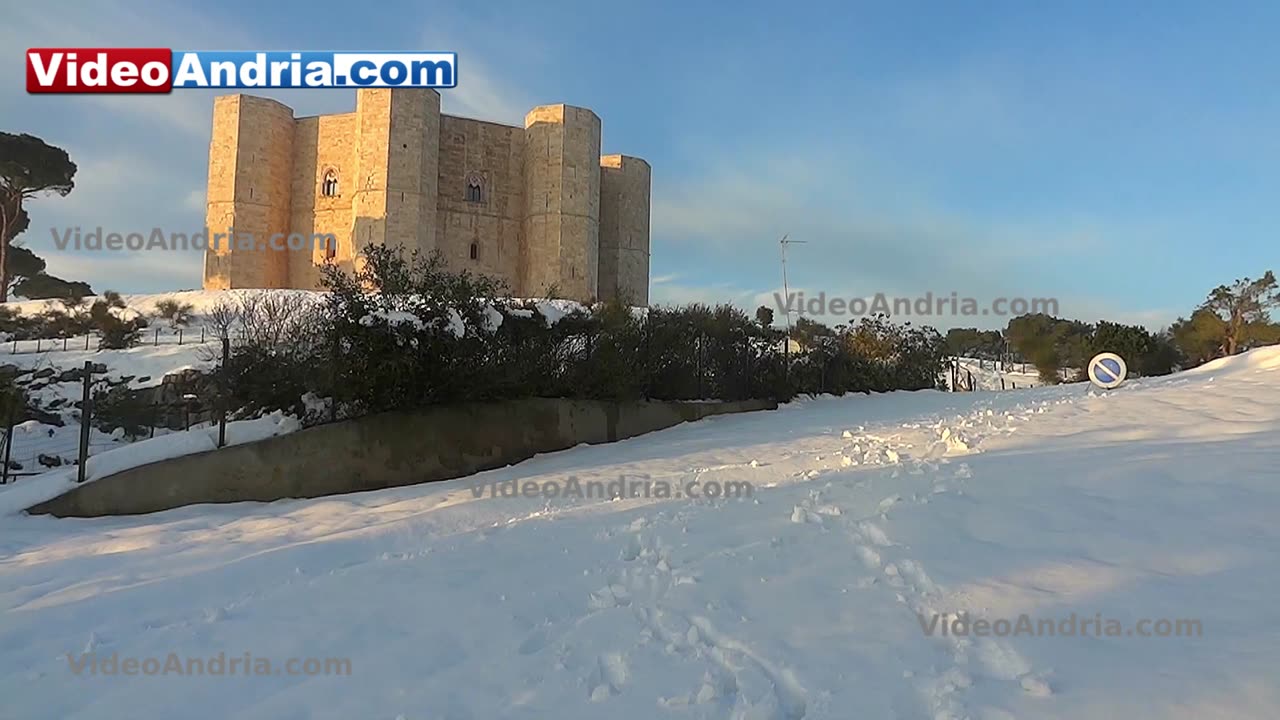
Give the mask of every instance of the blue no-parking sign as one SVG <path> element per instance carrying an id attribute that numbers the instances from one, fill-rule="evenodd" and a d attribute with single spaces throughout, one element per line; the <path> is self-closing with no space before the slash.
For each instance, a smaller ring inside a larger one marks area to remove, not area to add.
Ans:
<path id="1" fill-rule="evenodd" d="M 1105 352 L 1099 354 L 1092 358 L 1088 365 L 1088 373 L 1090 381 L 1095 385 L 1103 389 L 1112 389 L 1123 383 L 1127 375 L 1127 366 L 1123 358 L 1114 353 Z"/>

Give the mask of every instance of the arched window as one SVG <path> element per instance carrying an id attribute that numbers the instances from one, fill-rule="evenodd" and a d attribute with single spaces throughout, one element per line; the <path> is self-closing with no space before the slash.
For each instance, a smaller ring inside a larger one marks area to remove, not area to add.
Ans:
<path id="1" fill-rule="evenodd" d="M 478 260 L 479 248 L 478 243 L 474 242 L 470 245 L 470 260 Z"/>
<path id="2" fill-rule="evenodd" d="M 321 187 L 321 194 L 325 197 L 338 197 L 338 177 L 336 171 L 332 170 L 326 170 Z"/>
<path id="3" fill-rule="evenodd" d="M 483 179 L 477 174 L 472 173 L 467 179 L 465 190 L 465 198 L 467 202 L 480 203 L 484 202 Z"/>

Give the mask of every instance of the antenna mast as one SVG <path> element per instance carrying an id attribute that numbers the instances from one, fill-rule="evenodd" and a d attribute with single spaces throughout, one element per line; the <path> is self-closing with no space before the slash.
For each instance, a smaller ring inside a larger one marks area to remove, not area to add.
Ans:
<path id="1" fill-rule="evenodd" d="M 786 264 L 786 250 L 788 245 L 793 244 L 803 244 L 807 241 L 793 240 L 789 239 L 789 234 L 784 234 L 779 242 L 781 250 L 781 265 L 786 303 L 784 309 L 789 341 L 791 333 L 791 323 L 790 318 L 791 306 Z"/>

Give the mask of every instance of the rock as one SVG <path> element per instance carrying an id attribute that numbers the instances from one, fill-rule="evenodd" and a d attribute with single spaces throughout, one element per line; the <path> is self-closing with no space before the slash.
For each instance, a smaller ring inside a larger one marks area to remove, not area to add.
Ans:
<path id="1" fill-rule="evenodd" d="M 55 374 L 56 370 L 52 367 L 46 367 L 35 371 L 32 375 L 33 378 L 38 379 L 49 377 Z"/>
<path id="2" fill-rule="evenodd" d="M 48 411 L 41 408 L 29 406 L 26 410 L 26 419 L 34 419 L 45 424 L 60 427 L 66 426 L 60 414 Z"/>
<path id="3" fill-rule="evenodd" d="M 78 368 L 69 368 L 58 374 L 57 378 L 58 382 L 73 382 L 81 379 L 83 375 L 82 369 Z"/>
<path id="4" fill-rule="evenodd" d="M 43 454 L 39 454 L 37 458 L 38 462 L 43 466 L 53 468 L 62 466 L 63 462 L 61 457 Z"/>

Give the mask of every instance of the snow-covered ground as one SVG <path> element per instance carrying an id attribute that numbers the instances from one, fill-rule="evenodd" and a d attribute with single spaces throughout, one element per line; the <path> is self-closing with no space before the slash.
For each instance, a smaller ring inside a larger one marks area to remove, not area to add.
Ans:
<path id="1" fill-rule="evenodd" d="M 410 720 L 732 718 L 738 719 L 959 718 L 1274 718 L 1280 715 L 1280 484 L 1280 348 L 1269 348 L 1167 378 L 1141 380 L 1105 394 L 1081 384 L 1002 393 L 897 393 L 792 403 L 775 412 L 718 417 L 615 444 L 576 448 L 462 480 L 318 500 L 194 507 L 141 517 L 85 520 L 0 516 L 0 717 L 39 720 L 139 718 L 310 718 Z M 657 481 L 752 482 L 750 499 L 560 499 L 490 497 L 492 482 L 611 482 L 623 474 Z M 1069 636 L 929 636 L 924 629 L 933 613 L 966 612 L 979 619 L 1060 623 L 1071 617 L 1117 621 L 1119 637 L 1081 629 Z M 1201 634 L 1178 637 L 1130 636 L 1141 620 L 1198 621 Z M 223 674 L 140 674 L 196 660 L 220 656 Z M 227 668 L 246 657 L 264 676 Z"/>

